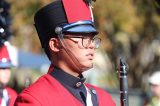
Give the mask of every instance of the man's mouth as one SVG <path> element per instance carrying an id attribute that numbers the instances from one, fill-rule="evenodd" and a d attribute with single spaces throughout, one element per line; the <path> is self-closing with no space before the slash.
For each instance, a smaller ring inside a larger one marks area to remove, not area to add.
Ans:
<path id="1" fill-rule="evenodd" d="M 93 60 L 94 58 L 94 54 L 91 53 L 86 55 L 89 60 Z"/>

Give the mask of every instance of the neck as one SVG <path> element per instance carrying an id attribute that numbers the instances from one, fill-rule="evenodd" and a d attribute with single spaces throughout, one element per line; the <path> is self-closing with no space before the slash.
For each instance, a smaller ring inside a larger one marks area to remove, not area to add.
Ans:
<path id="1" fill-rule="evenodd" d="M 60 62 L 56 65 L 55 63 L 55 67 L 56 66 L 60 68 L 67 73 L 71 75 L 76 77 L 80 75 L 82 73 L 77 70 L 76 72 L 76 69 L 68 67 L 68 65 L 64 62 Z"/>

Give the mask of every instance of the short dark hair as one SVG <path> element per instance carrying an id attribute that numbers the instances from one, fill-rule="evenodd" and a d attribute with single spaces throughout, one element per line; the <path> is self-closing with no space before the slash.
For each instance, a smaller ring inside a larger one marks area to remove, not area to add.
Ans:
<path id="1" fill-rule="evenodd" d="M 44 49 L 44 51 L 46 54 L 49 60 L 51 60 L 50 49 L 48 45 L 49 42 L 47 42 L 43 49 Z"/>

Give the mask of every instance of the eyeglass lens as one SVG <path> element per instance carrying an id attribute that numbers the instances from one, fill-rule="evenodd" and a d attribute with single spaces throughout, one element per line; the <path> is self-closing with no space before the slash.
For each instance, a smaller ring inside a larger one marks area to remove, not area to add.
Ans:
<path id="1" fill-rule="evenodd" d="M 83 47 L 87 48 L 91 43 L 92 41 L 93 45 L 94 43 L 95 49 L 99 48 L 101 41 L 101 39 L 97 37 L 92 38 L 88 37 L 84 37 L 83 39 L 82 37 L 82 43 Z"/>
<path id="2" fill-rule="evenodd" d="M 99 48 L 101 41 L 101 39 L 97 37 L 89 36 L 64 36 L 64 38 L 80 38 L 82 39 L 79 39 L 77 43 L 79 44 L 77 45 L 81 45 L 86 48 L 90 46 L 91 42 L 92 44 L 93 42 L 95 49 Z M 74 39 L 72 39 L 72 40 L 73 40 Z"/>

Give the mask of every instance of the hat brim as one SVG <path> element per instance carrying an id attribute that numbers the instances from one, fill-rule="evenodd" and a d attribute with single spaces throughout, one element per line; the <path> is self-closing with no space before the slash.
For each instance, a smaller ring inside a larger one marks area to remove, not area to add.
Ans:
<path id="1" fill-rule="evenodd" d="M 97 31 L 93 26 L 89 25 L 81 25 L 73 27 L 72 27 L 68 29 L 63 31 L 65 33 L 76 33 L 74 34 L 78 33 L 76 34 L 81 33 L 89 33 L 97 35 L 99 33 Z"/>
<path id="2" fill-rule="evenodd" d="M 1 63 L 0 66 L 0 68 L 11 68 L 12 66 L 12 64 L 10 63 Z"/>
<path id="3" fill-rule="evenodd" d="M 98 32 L 95 27 L 92 21 L 79 21 L 74 23 L 73 23 L 62 26 L 63 32 L 64 33 L 73 33 L 77 34 L 82 33 L 87 33 L 96 34 L 94 35 L 98 34 Z"/>

